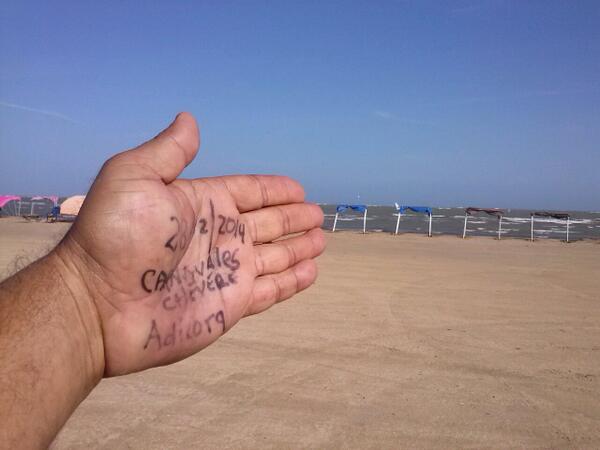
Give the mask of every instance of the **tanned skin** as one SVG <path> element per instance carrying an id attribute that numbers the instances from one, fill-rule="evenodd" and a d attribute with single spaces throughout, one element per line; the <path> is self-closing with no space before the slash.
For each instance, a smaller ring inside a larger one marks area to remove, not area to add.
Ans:
<path id="1" fill-rule="evenodd" d="M 199 146 L 199 132 L 193 116 L 182 112 L 168 128 L 142 146 L 117 154 L 105 163 L 94 182 L 76 221 L 55 250 L 0 284 L 0 446 L 8 448 L 46 448 L 78 405 L 104 377 L 121 375 L 179 361 L 207 347 L 244 317 L 261 312 L 310 286 L 318 276 L 314 259 L 324 250 L 325 241 L 320 227 L 324 218 L 318 206 L 304 202 L 303 187 L 287 177 L 247 175 L 194 179 L 177 178 L 195 157 Z"/>

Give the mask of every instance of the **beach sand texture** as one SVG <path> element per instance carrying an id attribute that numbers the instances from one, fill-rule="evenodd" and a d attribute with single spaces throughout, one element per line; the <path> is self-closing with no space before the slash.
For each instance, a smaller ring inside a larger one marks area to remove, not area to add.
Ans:
<path id="1" fill-rule="evenodd" d="M 510 239 L 435 237 L 342 232 L 328 235 L 328 250 L 320 259 L 320 277 L 313 288 L 259 316 L 245 319 L 215 344 L 195 356 L 177 364 L 103 382 L 80 406 L 54 442 L 53 448 L 301 448 L 443 448 L 600 447 L 600 244 L 591 241 L 566 244 L 557 241 L 531 242 Z M 15 256 L 43 250 L 68 228 L 64 224 L 20 223 L 19 219 L 1 219 L 0 224 L 0 270 L 5 271 Z"/>

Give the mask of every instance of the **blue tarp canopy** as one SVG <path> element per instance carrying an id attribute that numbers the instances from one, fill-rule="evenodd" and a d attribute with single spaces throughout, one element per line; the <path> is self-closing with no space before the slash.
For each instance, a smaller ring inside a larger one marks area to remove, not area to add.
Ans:
<path id="1" fill-rule="evenodd" d="M 341 213 L 349 209 L 352 210 L 359 212 L 365 212 L 367 209 L 367 205 L 356 205 L 344 204 L 341 204 L 337 205 L 336 210 L 337 213 Z"/>
<path id="2" fill-rule="evenodd" d="M 422 213 L 430 215 L 432 215 L 432 211 L 431 207 L 419 206 L 400 206 L 397 211 L 401 214 L 403 214 L 408 210 L 418 213 Z"/>

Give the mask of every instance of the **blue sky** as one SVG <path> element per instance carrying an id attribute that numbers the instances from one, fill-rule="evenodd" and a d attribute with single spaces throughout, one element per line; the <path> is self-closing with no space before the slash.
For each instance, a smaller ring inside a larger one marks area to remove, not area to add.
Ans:
<path id="1" fill-rule="evenodd" d="M 0 193 L 56 193 L 64 195 L 86 191 L 105 158 L 151 137 L 183 109 L 194 113 L 201 126 L 203 143 L 197 160 L 184 172 L 188 177 L 251 172 L 288 174 L 303 182 L 312 201 L 345 202 L 400 203 L 600 210 L 600 1 L 436 1 L 343 2 L 306 1 L 178 1 L 148 2 L 26 1 L 4 2 L 0 8 Z"/>

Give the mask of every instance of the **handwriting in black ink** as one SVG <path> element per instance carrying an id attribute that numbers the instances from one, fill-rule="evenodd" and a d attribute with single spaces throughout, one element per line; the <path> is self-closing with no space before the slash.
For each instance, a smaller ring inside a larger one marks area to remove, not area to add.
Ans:
<path id="1" fill-rule="evenodd" d="M 205 218 L 201 218 L 198 222 L 199 228 L 199 233 L 202 234 L 207 234 L 208 232 L 207 225 L 207 221 Z"/>
<path id="2" fill-rule="evenodd" d="M 182 250 L 186 248 L 188 240 L 187 236 L 188 232 L 187 230 L 188 228 L 186 220 L 180 221 L 176 216 L 171 216 L 170 221 L 176 223 L 177 229 L 175 233 L 169 238 L 165 244 L 165 247 L 175 252 L 178 248 Z"/>
<path id="3" fill-rule="evenodd" d="M 219 214 L 218 217 L 220 221 L 219 230 L 220 235 L 232 234 L 234 238 L 240 237 L 243 244 L 245 240 L 245 224 L 236 219 Z"/>
<path id="4" fill-rule="evenodd" d="M 215 214 L 214 205 L 211 198 L 209 201 L 210 206 L 211 224 L 209 247 L 208 253 L 210 254 L 212 250 L 212 248 L 214 237 L 215 218 Z"/>
<path id="5" fill-rule="evenodd" d="M 222 290 L 238 282 L 237 273 L 241 266 L 238 256 L 239 249 L 225 250 L 215 247 L 213 252 L 206 260 L 196 264 L 179 266 L 169 274 L 163 270 L 155 269 L 148 269 L 142 275 L 140 280 L 143 290 L 148 293 L 163 292 L 161 303 L 164 310 L 173 311 L 177 309 L 184 310 L 191 304 L 203 298 L 207 291 L 213 292 Z"/>
<path id="6" fill-rule="evenodd" d="M 210 314 L 204 321 L 205 324 L 209 333 L 212 333 L 212 329 L 210 325 L 211 318 L 215 320 L 214 321 L 222 325 L 222 329 L 221 332 L 224 333 L 225 331 L 225 327 L 224 316 L 223 311 L 219 311 L 215 314 Z"/>
<path id="7" fill-rule="evenodd" d="M 175 221 L 177 225 L 177 229 L 176 233 L 171 236 L 167 241 L 164 246 L 175 252 L 177 247 L 177 245 L 175 241 L 176 240 L 180 230 L 180 223 L 178 219 L 174 216 L 171 216 L 170 221 Z"/>
<path id="8" fill-rule="evenodd" d="M 221 333 L 225 333 L 225 328 L 224 312 L 220 309 L 218 312 L 211 314 L 203 320 L 194 319 L 184 325 L 182 319 L 177 320 L 172 322 L 166 329 L 160 330 L 156 320 L 151 321 L 150 331 L 144 344 L 143 349 L 147 349 L 152 346 L 158 350 L 160 350 L 165 347 L 171 347 L 184 341 L 196 338 L 204 334 L 213 334 L 213 331 L 218 332 L 211 324 L 211 321 L 221 325 Z"/>

